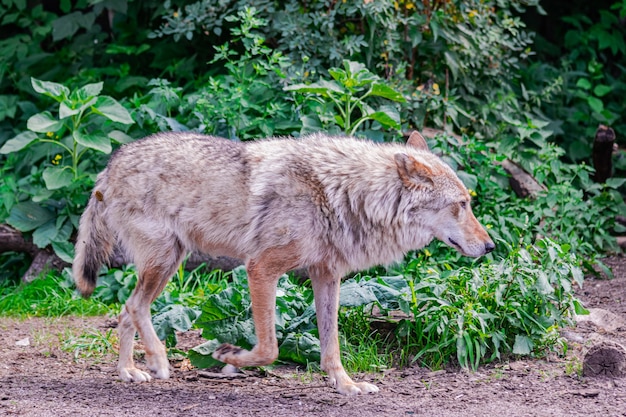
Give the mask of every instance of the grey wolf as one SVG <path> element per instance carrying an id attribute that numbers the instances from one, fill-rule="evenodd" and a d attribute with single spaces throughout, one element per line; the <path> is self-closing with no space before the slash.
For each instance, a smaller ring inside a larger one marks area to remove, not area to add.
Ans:
<path id="1" fill-rule="evenodd" d="M 342 394 L 359 394 L 379 391 L 374 384 L 353 381 L 344 370 L 340 358 L 337 318 L 340 280 L 347 273 L 400 260 L 407 251 L 422 248 L 435 237 L 468 256 L 477 257 L 494 250 L 494 243 L 472 213 L 468 191 L 451 168 L 430 152 L 423 137 L 416 131 L 405 144 L 380 144 L 352 138 L 317 134 L 300 139 L 272 139 L 243 143 L 192 133 L 161 133 L 123 146 L 112 156 L 105 170 L 100 174 L 79 226 L 73 272 L 78 289 L 87 297 L 93 292 L 100 267 L 107 260 L 117 242 L 134 261 L 138 271 L 138 283 L 119 316 L 119 375 L 123 381 L 145 381 L 170 377 L 165 348 L 151 325 L 150 304 L 158 296 L 189 250 L 244 259 L 247 267 L 257 343 L 251 351 L 229 345 L 221 345 L 212 356 L 235 367 L 258 366 L 273 363 L 278 354 L 275 326 L 276 284 L 282 273 L 297 268 L 307 268 L 314 292 L 321 349 L 321 365 L 331 384 Z M 135 367 L 132 350 L 136 330 L 146 346 L 146 364 L 152 375 Z"/>

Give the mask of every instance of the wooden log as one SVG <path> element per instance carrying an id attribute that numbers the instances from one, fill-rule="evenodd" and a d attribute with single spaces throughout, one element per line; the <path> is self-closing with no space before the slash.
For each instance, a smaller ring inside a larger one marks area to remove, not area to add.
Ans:
<path id="1" fill-rule="evenodd" d="M 616 137 L 613 129 L 604 125 L 600 125 L 598 128 L 594 139 L 592 156 L 595 173 L 593 177 L 594 181 L 599 183 L 603 183 L 612 176 L 612 156 Z"/>
<path id="2" fill-rule="evenodd" d="M 623 346 L 616 342 L 604 340 L 590 348 L 585 355 L 583 361 L 583 376 L 588 377 L 600 377 L 621 378 L 626 376 L 626 350 Z"/>
<path id="3" fill-rule="evenodd" d="M 38 248 L 31 240 L 26 238 L 21 232 L 6 224 L 0 224 L 0 253 L 9 252 L 27 253 L 32 260 L 31 264 L 26 272 L 21 278 L 23 282 L 30 282 L 37 278 L 46 270 L 55 270 L 59 271 L 71 264 L 62 260 L 49 248 Z M 184 266 L 188 270 L 192 270 L 205 263 L 207 270 L 221 269 L 226 271 L 231 270 L 243 264 L 241 260 L 228 257 L 214 257 L 210 255 L 193 252 Z M 122 251 L 116 249 L 109 262 L 110 267 L 119 268 L 126 264 L 130 263 Z M 301 270 L 299 275 L 305 275 Z"/>
<path id="4" fill-rule="evenodd" d="M 509 182 L 511 186 L 517 195 L 522 198 L 534 198 L 541 191 L 546 190 L 546 187 L 538 182 L 535 178 L 514 162 L 508 159 L 506 159 L 501 163 L 506 172 L 510 175 Z"/>

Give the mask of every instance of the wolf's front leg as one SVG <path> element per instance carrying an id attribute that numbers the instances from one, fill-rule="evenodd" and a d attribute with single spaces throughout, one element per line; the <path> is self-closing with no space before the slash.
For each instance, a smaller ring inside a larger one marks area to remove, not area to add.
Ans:
<path id="1" fill-rule="evenodd" d="M 278 346 L 275 328 L 276 291 L 278 280 L 283 273 L 296 267 L 299 258 L 296 251 L 297 245 L 289 245 L 268 249 L 260 256 L 247 262 L 248 281 L 252 304 L 252 309 L 257 343 L 251 351 L 228 344 L 224 344 L 217 348 L 212 357 L 220 361 L 238 367 L 268 365 L 275 361 L 278 356 Z"/>
<path id="2" fill-rule="evenodd" d="M 379 390 L 375 385 L 365 382 L 355 383 L 345 371 L 341 362 L 338 335 L 338 317 L 340 277 L 335 277 L 333 272 L 324 266 L 309 267 L 309 272 L 314 292 L 316 311 L 321 348 L 321 367 L 328 375 L 330 382 L 343 395 L 354 395 L 377 392 Z"/>

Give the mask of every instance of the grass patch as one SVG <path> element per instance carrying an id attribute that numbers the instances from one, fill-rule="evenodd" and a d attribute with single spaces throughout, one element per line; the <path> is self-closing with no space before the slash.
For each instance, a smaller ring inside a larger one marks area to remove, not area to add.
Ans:
<path id="1" fill-rule="evenodd" d="M 110 354 L 118 353 L 118 339 L 117 332 L 113 329 L 109 329 L 104 332 L 93 330 L 89 330 L 79 336 L 65 337 L 61 348 L 63 351 L 73 353 L 74 359 L 97 358 L 103 358 Z"/>
<path id="2" fill-rule="evenodd" d="M 21 283 L 16 285 L 11 283 L 4 284 L 0 289 L 0 316 L 17 317 L 57 317 L 73 315 L 82 316 L 92 316 L 105 314 L 112 310 L 109 306 L 96 300 L 87 300 L 80 297 L 75 291 L 71 281 L 55 272 L 51 272 L 28 284 Z"/>

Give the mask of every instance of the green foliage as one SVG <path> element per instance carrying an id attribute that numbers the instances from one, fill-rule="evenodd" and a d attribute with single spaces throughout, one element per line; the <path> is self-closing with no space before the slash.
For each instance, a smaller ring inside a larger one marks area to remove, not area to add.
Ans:
<path id="1" fill-rule="evenodd" d="M 285 100 L 280 99 L 279 80 L 285 77 L 283 70 L 289 64 L 281 53 L 272 49 L 265 45 L 265 39 L 253 30 L 266 25 L 266 21 L 258 17 L 255 7 L 246 7 L 234 16 L 226 16 L 225 21 L 239 23 L 231 29 L 232 39 L 223 45 L 214 47 L 216 52 L 211 64 L 218 63 L 226 68 L 228 74 L 209 78 L 206 84 L 197 94 L 195 113 L 199 117 L 201 131 L 229 138 L 248 139 L 281 134 L 290 134 L 296 124 L 292 121 L 289 104 Z M 240 54 L 236 49 L 240 44 L 244 49 Z"/>
<path id="2" fill-rule="evenodd" d="M 478 264 L 435 242 L 419 254 L 410 254 L 397 276 L 352 279 L 343 284 L 341 299 L 342 345 L 348 367 L 359 370 L 378 369 L 414 358 L 435 367 L 454 357 L 466 368 L 509 354 L 535 354 L 559 344 L 555 332 L 578 306 L 567 283 L 579 280 L 579 266 L 591 269 L 600 251 L 616 250 L 614 233 L 624 231 L 613 219 L 626 213 L 622 195 L 624 179 L 614 178 L 601 185 L 591 182 L 589 165 L 568 163 L 586 161 L 598 122 L 613 126 L 624 137 L 624 31 L 625 1 L 616 1 L 609 10 L 599 10 L 597 20 L 578 14 L 562 18 L 567 28 L 563 45 L 533 62 L 532 36 L 519 16 L 527 7 L 542 12 L 536 0 L 359 1 L 353 2 L 288 0 L 283 2 L 230 0 L 181 2 L 64 1 L 53 11 L 44 3 L 31 6 L 23 0 L 7 0 L 0 3 L 0 27 L 5 35 L 0 43 L 0 221 L 22 230 L 42 247 L 51 245 L 64 260 L 72 260 L 71 239 L 97 173 L 115 144 L 159 131 L 196 130 L 240 140 L 317 131 L 363 135 L 376 140 L 389 139 L 400 130 L 432 126 L 464 132 L 461 139 L 439 135 L 430 147 L 455 169 L 473 196 L 473 210 L 497 243 L 497 250 Z M 201 325 L 209 341 L 189 354 L 197 364 L 208 364 L 211 351 L 224 341 L 250 347 L 254 342 L 245 274 L 206 274 L 180 269 L 153 306 L 155 328 L 170 347 L 176 343 L 175 332 Z M 305 363 L 320 357 L 310 288 L 283 277 L 280 282 L 277 312 L 282 359 Z M 65 290 L 51 291 L 50 276 L 30 287 L 15 289 L 15 277 L 23 272 L 25 259 L 11 254 L 0 257 L 0 312 L 12 309 L 18 314 L 65 314 L 60 303 L 77 311 Z M 137 279 L 134 267 L 105 271 L 95 292 L 96 307 L 116 309 L 129 297 Z M 522 166 L 546 188 L 533 201 L 516 198 L 501 164 L 507 157 Z M 373 305 L 383 311 L 401 309 L 409 315 L 394 338 L 370 330 Z M 616 170 L 626 170 L 624 153 L 616 158 Z M 124 94 L 124 106 L 108 95 Z M 154 19 L 163 19 L 163 25 L 155 31 Z"/>
<path id="3" fill-rule="evenodd" d="M 21 178 L 17 184 L 10 180 L 4 180 L 4 204 L 9 214 L 5 221 L 22 232 L 32 232 L 33 242 L 41 248 L 51 245 L 59 257 L 67 262 L 73 260 L 73 247 L 69 240 L 78 223 L 79 215 L 85 205 L 96 174 L 102 165 L 91 159 L 82 159 L 90 150 L 108 154 L 112 151 L 111 140 L 121 143 L 129 141 L 130 137 L 116 127 L 134 123 L 127 110 L 113 98 L 101 94 L 103 83 L 89 84 L 73 91 L 61 84 L 37 80 L 32 78 L 32 86 L 35 92 L 51 98 L 58 103 L 57 116 L 47 110 L 33 115 L 26 121 L 28 130 L 7 141 L 0 149 L 0 154 L 10 154 L 27 155 L 27 159 L 41 164 L 30 168 L 30 174 Z M 16 161 L 13 168 L 20 168 Z"/>
<path id="4" fill-rule="evenodd" d="M 330 81 L 322 80 L 309 84 L 298 84 L 285 87 L 285 91 L 292 91 L 306 95 L 306 99 L 312 103 L 303 102 L 303 107 L 308 108 L 301 118 L 303 125 L 302 134 L 322 129 L 331 132 L 340 130 L 347 135 L 354 136 L 364 122 L 378 122 L 371 128 L 379 130 L 380 126 L 400 130 L 400 115 L 395 107 L 388 105 L 383 105 L 375 109 L 369 105 L 372 99 L 365 101 L 369 97 L 379 97 L 401 103 L 406 101 L 401 93 L 388 86 L 377 76 L 371 72 L 362 64 L 355 62 L 344 60 L 343 64 L 344 68 L 330 68 L 329 72 L 334 80 Z M 370 136 L 374 135 L 373 131 Z"/>
<path id="5" fill-rule="evenodd" d="M 43 317 L 55 317 L 73 315 L 89 316 L 106 314 L 110 311 L 109 307 L 100 302 L 82 299 L 75 293 L 69 272 L 60 276 L 55 273 L 49 273 L 39 279 L 27 284 L 0 283 L 0 316 L 26 317 L 30 316 Z"/>
<path id="6" fill-rule="evenodd" d="M 410 300 L 401 299 L 401 309 L 412 317 L 399 328 L 399 336 L 406 338 L 406 345 L 414 348 L 418 352 L 413 358 L 431 366 L 439 366 L 455 356 L 461 366 L 476 369 L 480 363 L 500 358 L 504 354 L 528 355 L 535 352 L 552 329 L 570 325 L 573 312 L 580 314 L 585 311 L 574 296 L 573 285 L 582 286 L 583 274 L 568 246 L 560 246 L 554 242 L 546 239 L 537 242 L 536 246 L 513 250 L 508 257 L 497 263 L 484 263 L 479 266 L 452 269 L 447 265 L 430 257 L 418 257 L 407 265 L 403 273 L 416 278 L 410 282 Z"/>
<path id="7" fill-rule="evenodd" d="M 209 341 L 190 350 L 189 358 L 195 366 L 204 367 L 214 366 L 220 364 L 210 356 L 217 347 L 223 343 L 230 343 L 249 349 L 255 344 L 254 325 L 249 294 L 246 281 L 247 277 L 245 270 L 241 268 L 233 272 L 233 282 L 223 291 L 209 295 L 202 306 L 202 312 L 195 325 L 202 329 L 202 336 Z M 302 363 L 310 361 L 319 361 L 319 341 L 316 336 L 316 328 L 313 320 L 314 314 L 312 289 L 299 286 L 287 276 L 283 276 L 278 283 L 276 317 L 276 329 L 280 352 L 279 359 Z"/>
<path id="8" fill-rule="evenodd" d="M 529 91 L 539 90 L 555 79 L 560 80 L 560 88 L 548 97 L 538 102 L 542 112 L 554 121 L 558 141 L 567 153 L 567 157 L 574 161 L 588 160 L 591 153 L 593 138 L 599 123 L 610 126 L 616 130 L 618 139 L 626 130 L 626 125 L 623 115 L 626 109 L 622 98 L 626 92 L 626 84 L 621 76 L 626 62 L 625 58 L 626 44 L 625 40 L 626 30 L 621 22 L 625 1 L 617 1 L 608 9 L 598 9 L 598 19 L 579 13 L 563 17 L 565 33 L 560 45 L 544 45 L 546 52 L 541 58 L 544 64 L 530 67 L 528 71 L 523 73 L 525 85 Z"/>
<path id="9" fill-rule="evenodd" d="M 102 358 L 109 354 L 116 352 L 118 343 L 117 336 L 113 329 L 109 329 L 105 332 L 96 330 L 88 331 L 79 336 L 66 337 L 62 345 L 61 349 L 67 352 L 73 352 L 74 359 L 97 358 Z"/>

